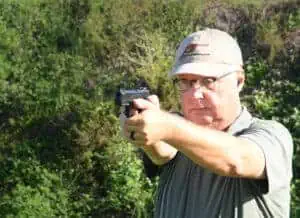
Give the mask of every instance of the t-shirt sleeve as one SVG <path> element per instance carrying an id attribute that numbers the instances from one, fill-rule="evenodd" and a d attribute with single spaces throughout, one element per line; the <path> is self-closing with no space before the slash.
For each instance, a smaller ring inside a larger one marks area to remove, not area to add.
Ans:
<path id="1" fill-rule="evenodd" d="M 262 150 L 264 154 L 265 160 L 265 168 L 267 179 L 267 188 L 266 192 L 272 192 L 285 187 L 289 186 L 292 176 L 292 166 L 293 144 L 292 138 L 288 130 L 284 126 L 279 123 L 275 121 L 264 121 L 260 120 L 255 123 L 241 135 L 239 137 L 247 139 L 253 142 L 259 146 Z"/>

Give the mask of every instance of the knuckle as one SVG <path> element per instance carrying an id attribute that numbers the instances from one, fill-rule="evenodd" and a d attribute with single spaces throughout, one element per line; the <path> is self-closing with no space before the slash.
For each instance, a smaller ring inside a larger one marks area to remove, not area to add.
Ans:
<path id="1" fill-rule="evenodd" d="M 152 103 L 156 105 L 159 105 L 159 99 L 157 95 L 152 95 L 148 97 L 148 100 Z"/>

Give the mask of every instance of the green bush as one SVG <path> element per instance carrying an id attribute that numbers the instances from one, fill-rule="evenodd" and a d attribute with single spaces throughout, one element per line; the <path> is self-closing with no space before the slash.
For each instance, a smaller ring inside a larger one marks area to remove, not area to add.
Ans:
<path id="1" fill-rule="evenodd" d="M 98 0 L 9 0 L 0 2 L 0 147 L 0 217 L 151 217 L 153 213 L 153 202 L 157 179 L 150 180 L 146 177 L 137 149 L 121 138 L 118 119 L 118 109 L 114 104 L 115 91 L 120 87 L 132 88 L 141 85 L 147 85 L 153 93 L 159 96 L 163 108 L 167 110 L 178 108 L 177 94 L 172 84 L 166 77 L 172 63 L 176 47 L 181 39 L 189 33 L 207 25 L 217 27 L 218 10 L 232 9 L 247 16 L 246 23 L 238 27 L 234 33 L 250 54 L 245 67 L 247 80 L 243 95 L 243 101 L 254 114 L 260 117 L 277 120 L 285 124 L 292 133 L 295 145 L 294 162 L 294 177 L 292 185 L 292 216 L 296 217 L 296 210 L 300 202 L 300 173 L 300 116 L 298 107 L 300 94 L 299 81 L 299 53 L 292 38 L 300 25 L 298 4 L 292 1 L 270 4 L 254 1 L 248 3 L 221 1 L 167 1 L 151 0 L 147 1 L 119 0 L 110 1 Z"/>
<path id="2" fill-rule="evenodd" d="M 2 189 L 2 196 L 0 201 L 1 217 L 51 217 L 64 216 L 68 215 L 71 204 L 69 202 L 69 190 L 63 186 L 61 175 L 51 171 L 41 164 L 36 158 L 33 146 L 28 143 L 16 145 L 13 153 L 1 166 L 1 172 L 0 170 Z"/>

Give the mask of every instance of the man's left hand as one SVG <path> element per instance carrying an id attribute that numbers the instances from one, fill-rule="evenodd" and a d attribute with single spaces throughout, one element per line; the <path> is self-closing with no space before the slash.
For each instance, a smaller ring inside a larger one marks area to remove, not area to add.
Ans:
<path id="1" fill-rule="evenodd" d="M 133 116 L 127 120 L 126 120 L 125 124 L 125 128 L 126 128 L 128 132 L 134 132 L 134 138 L 133 143 L 145 149 L 150 146 L 164 139 L 167 133 L 166 122 L 167 121 L 166 116 L 166 112 L 161 111 L 156 105 L 149 101 L 144 99 L 135 99 L 134 104 L 135 108 L 142 110 L 142 112 Z"/>

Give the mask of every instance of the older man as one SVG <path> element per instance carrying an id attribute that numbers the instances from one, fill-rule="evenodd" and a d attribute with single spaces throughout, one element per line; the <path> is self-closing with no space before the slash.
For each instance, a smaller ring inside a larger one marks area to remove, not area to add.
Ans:
<path id="1" fill-rule="evenodd" d="M 179 90 L 182 109 L 182 117 L 160 110 L 158 98 L 151 95 L 148 100 L 136 99 L 134 103 L 136 108 L 142 110 L 141 114 L 133 110 L 133 116 L 125 121 L 124 133 L 131 142 L 142 148 L 155 165 L 161 165 L 160 181 L 156 199 L 155 218 L 176 218 L 247 217 L 251 218 L 262 217 L 289 217 L 290 187 L 293 144 L 290 134 L 286 128 L 277 122 L 263 120 L 252 117 L 245 107 L 241 105 L 239 94 L 245 81 L 241 51 L 236 41 L 227 33 L 214 29 L 206 29 L 187 36 L 182 42 L 177 50 L 175 64 L 169 76 L 175 78 Z"/>

